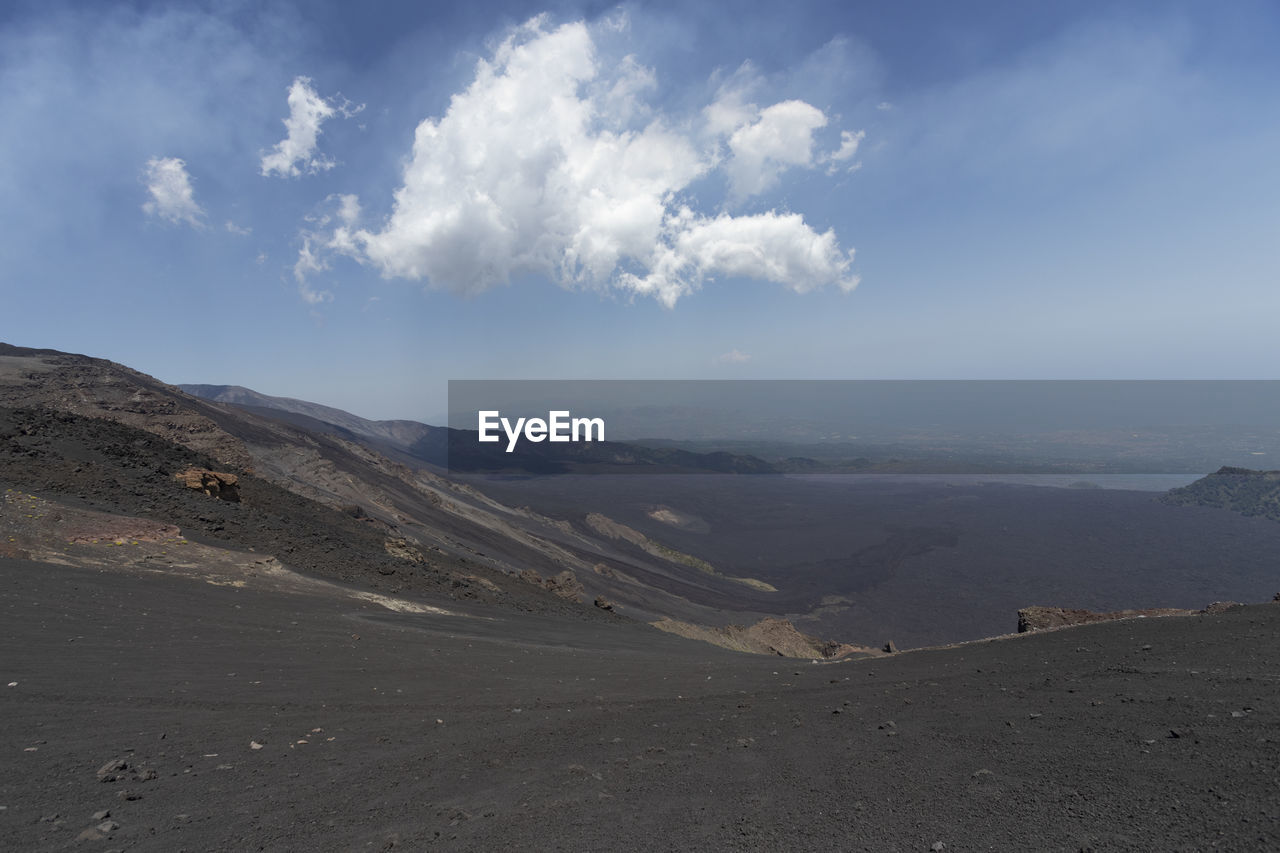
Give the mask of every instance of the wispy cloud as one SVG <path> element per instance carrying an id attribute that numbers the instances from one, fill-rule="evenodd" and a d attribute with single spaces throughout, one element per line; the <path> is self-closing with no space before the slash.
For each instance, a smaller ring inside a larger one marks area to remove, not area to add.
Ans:
<path id="1" fill-rule="evenodd" d="M 839 148 L 825 157 L 824 161 L 828 164 L 827 175 L 835 174 L 842 164 L 856 156 L 860 144 L 865 137 L 865 132 L 861 131 L 856 132 L 842 131 L 841 136 L 841 144 Z M 847 166 L 847 171 L 854 171 L 860 167 L 859 163 L 855 162 Z"/>
<path id="2" fill-rule="evenodd" d="M 175 157 L 153 158 L 147 161 L 144 171 L 144 178 L 150 198 L 142 207 L 145 213 L 173 224 L 184 223 L 196 229 L 205 228 L 204 211 L 194 200 L 194 190 L 184 160 Z"/>
<path id="3" fill-rule="evenodd" d="M 309 282 L 309 278 L 314 274 L 329 270 L 329 264 L 313 250 L 313 245 L 311 237 L 304 237 L 298 258 L 294 265 L 293 272 L 299 295 L 306 304 L 314 306 L 333 300 L 331 292 L 314 288 Z"/>
<path id="4" fill-rule="evenodd" d="M 289 116 L 283 120 L 287 131 L 287 136 L 261 157 L 260 170 L 263 176 L 297 177 L 305 172 L 312 174 L 333 168 L 337 161 L 316 152 L 323 122 L 337 115 L 350 118 L 363 110 L 365 105 L 353 105 L 344 99 L 327 99 L 319 95 L 312 86 L 310 78 L 300 75 L 292 83 L 288 91 Z"/>
<path id="5" fill-rule="evenodd" d="M 752 357 L 751 355 L 740 351 L 736 348 L 718 355 L 713 361 L 718 364 L 742 364 L 751 361 Z"/>
<path id="6" fill-rule="evenodd" d="M 231 220 L 227 220 L 224 225 L 226 231 L 239 236 L 249 236 L 252 232 L 252 228 L 245 226 L 240 226 Z"/>
<path id="7" fill-rule="evenodd" d="M 579 22 L 548 29 L 538 17 L 513 31 L 488 58 L 478 61 L 472 83 L 453 96 L 445 115 L 420 122 L 391 213 L 378 228 L 354 227 L 360 208 L 354 196 L 344 202 L 330 234 L 310 233 L 295 271 L 304 274 L 322 261 L 323 251 L 344 253 L 388 276 L 422 280 L 432 287 L 477 293 L 525 273 L 543 274 L 566 286 L 609 287 L 653 297 L 668 307 L 717 276 L 769 280 L 801 292 L 828 285 L 855 287 L 851 252 L 842 249 L 833 231 L 817 232 L 799 213 L 774 211 L 742 216 L 699 212 L 686 192 L 693 182 L 721 170 L 736 195 L 755 195 L 776 185 L 787 168 L 813 168 L 823 161 L 815 150 L 814 131 L 828 124 L 822 111 L 802 101 L 785 101 L 763 108 L 726 98 L 693 116 L 667 115 L 642 99 L 654 86 L 656 74 L 632 58 L 613 62 L 602 56 L 589 25 Z M 328 114 L 313 103 L 316 125 Z"/>

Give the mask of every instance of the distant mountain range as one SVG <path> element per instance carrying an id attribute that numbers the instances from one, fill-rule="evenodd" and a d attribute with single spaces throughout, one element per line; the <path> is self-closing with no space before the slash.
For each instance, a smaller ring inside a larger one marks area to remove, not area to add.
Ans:
<path id="1" fill-rule="evenodd" d="M 241 386 L 186 384 L 177 387 L 194 396 L 259 412 L 269 411 L 299 426 L 332 430 L 372 443 L 389 456 L 411 464 L 426 464 L 457 473 L 559 474 L 576 473 L 730 473 L 753 474 L 779 473 L 787 467 L 773 465 L 751 455 L 712 450 L 703 453 L 690 449 L 604 441 L 557 444 L 522 443 L 510 454 L 500 445 L 479 444 L 476 431 L 433 426 L 410 420 L 372 421 L 335 408 L 290 398 L 269 396 Z"/>

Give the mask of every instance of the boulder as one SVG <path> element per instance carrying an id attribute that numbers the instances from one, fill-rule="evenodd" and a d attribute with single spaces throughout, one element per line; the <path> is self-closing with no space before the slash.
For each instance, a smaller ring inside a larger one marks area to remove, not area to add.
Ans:
<path id="1" fill-rule="evenodd" d="M 554 576 L 545 579 L 533 569 L 523 569 L 517 577 L 526 582 L 541 587 L 563 599 L 576 603 L 580 603 L 585 589 L 574 573 L 568 570 L 563 571 Z"/>
<path id="2" fill-rule="evenodd" d="M 175 475 L 175 479 L 187 488 L 201 492 L 206 495 L 222 500 L 233 502 L 240 502 L 237 476 L 233 474 L 212 471 L 207 469 L 193 467 Z"/>
<path id="3" fill-rule="evenodd" d="M 584 587 L 572 571 L 565 570 L 550 578 L 545 579 L 543 583 L 544 587 L 554 594 L 562 598 L 575 603 L 579 603 L 584 592 Z"/>

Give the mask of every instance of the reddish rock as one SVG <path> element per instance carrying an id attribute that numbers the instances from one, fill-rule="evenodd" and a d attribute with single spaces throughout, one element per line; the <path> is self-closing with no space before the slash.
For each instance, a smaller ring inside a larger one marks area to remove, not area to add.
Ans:
<path id="1" fill-rule="evenodd" d="M 231 502 L 239 502 L 238 478 L 234 474 L 218 472 L 200 468 L 191 468 L 175 475 L 175 479 L 190 489 L 198 491 L 215 498 Z"/>

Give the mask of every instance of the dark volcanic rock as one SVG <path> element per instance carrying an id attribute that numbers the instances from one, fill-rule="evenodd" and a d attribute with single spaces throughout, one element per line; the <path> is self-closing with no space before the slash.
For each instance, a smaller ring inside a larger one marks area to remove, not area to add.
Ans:
<path id="1" fill-rule="evenodd" d="M 1272 680 L 1280 665 L 1280 607 L 1265 605 L 1189 619 L 1152 619 L 1091 625 L 1087 654 L 1073 632 L 1053 632 L 823 666 L 797 665 L 698 645 L 619 619 L 592 621 L 460 605 L 452 616 L 353 608 L 349 599 L 237 589 L 152 573 L 129 574 L 0 558 L 0 658 L 24 687 L 0 690 L 0 737 L 13 747 L 48 740 L 37 753 L 13 749 L 0 783 L 5 850 L 64 850 L 119 788 L 147 793 L 114 809 L 120 847 L 151 850 L 383 849 L 393 832 L 404 850 L 573 850 L 676 850 L 926 850 L 940 838 L 956 849 L 993 850 L 1280 850 L 1274 733 L 1280 721 Z M 152 782 L 101 786 L 93 771 L 131 765 L 161 771 Z M 60 826 L 37 819 L 55 812 L 74 817 Z M 263 750 L 245 748 L 251 736 L 267 739 Z M 198 504 L 237 509 L 193 494 Z"/>
<path id="2" fill-rule="evenodd" d="M 124 759 L 113 759 L 98 769 L 97 774 L 99 781 L 104 782 L 114 782 L 129 769 L 129 765 Z"/>
<path id="3" fill-rule="evenodd" d="M 212 500 L 181 482 L 175 475 L 191 470 L 217 473 L 211 459 L 152 434 L 117 422 L 44 409 L 0 409 L 0 481 L 34 492 L 53 492 L 88 508 L 138 517 L 176 526 L 190 540 L 274 555 L 292 569 L 381 590 L 456 598 L 454 573 L 444 560 L 440 566 L 415 561 L 402 549 L 388 548 L 385 531 L 241 470 L 233 474 L 240 501 Z M 568 608 L 568 604 L 542 591 L 525 591 L 520 583 L 501 587 L 494 572 L 492 581 L 472 584 L 466 598 L 529 609 Z M 468 574 L 488 572 L 478 567 Z"/>
<path id="4" fill-rule="evenodd" d="M 1175 608 L 1130 609 L 1108 612 L 1097 612 L 1081 609 L 1033 606 L 1018 610 L 1018 633 L 1023 633 L 1063 627 L 1132 618 L 1181 615 L 1191 615 L 1199 611 Z"/>

